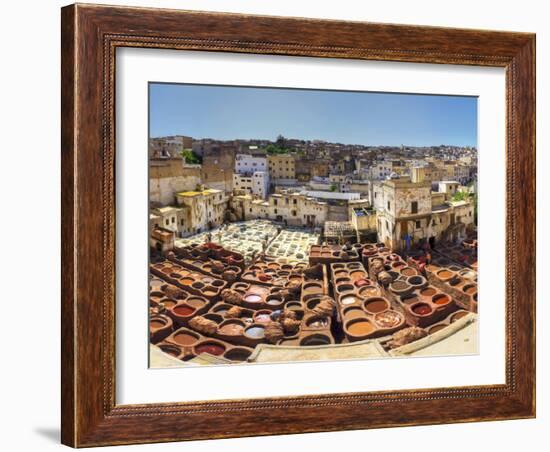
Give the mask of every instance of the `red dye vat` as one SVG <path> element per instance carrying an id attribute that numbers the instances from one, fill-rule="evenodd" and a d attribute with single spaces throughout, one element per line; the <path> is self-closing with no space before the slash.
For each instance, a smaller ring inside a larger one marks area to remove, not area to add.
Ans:
<path id="1" fill-rule="evenodd" d="M 218 344 L 212 343 L 205 343 L 207 344 L 202 344 L 197 346 L 195 350 L 197 354 L 206 353 L 212 354 L 213 355 L 218 356 L 223 354 L 226 348 Z"/>
<path id="2" fill-rule="evenodd" d="M 419 315 L 426 315 L 431 313 L 431 309 L 428 305 L 424 304 L 419 304 L 413 308 L 413 312 Z"/>
<path id="3" fill-rule="evenodd" d="M 369 281 L 368 281 L 364 279 L 360 279 L 356 281 L 355 284 L 358 287 L 362 287 L 368 285 L 369 285 Z"/>

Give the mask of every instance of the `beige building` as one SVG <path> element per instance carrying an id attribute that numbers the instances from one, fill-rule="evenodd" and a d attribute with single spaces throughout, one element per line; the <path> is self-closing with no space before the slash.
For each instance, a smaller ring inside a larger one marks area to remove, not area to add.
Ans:
<path id="1" fill-rule="evenodd" d="M 414 182 L 407 178 L 388 180 L 377 185 L 374 190 L 375 206 L 378 216 L 377 220 L 378 238 L 392 248 L 398 250 L 414 244 L 423 239 L 428 239 L 433 247 L 440 240 L 458 240 L 465 237 L 467 229 L 473 226 L 474 220 L 474 202 L 466 201 L 454 202 L 446 200 L 448 195 L 444 193 L 432 194 L 430 181 L 419 180 L 417 173 Z"/>
<path id="2" fill-rule="evenodd" d="M 234 196 L 231 201 L 231 206 L 233 211 L 239 220 L 248 220 L 260 218 L 278 221 L 293 226 L 305 226 L 309 227 L 318 226 L 322 226 L 327 219 L 328 215 L 328 204 L 302 194 L 285 192 L 270 195 L 267 200 L 254 199 L 249 195 Z"/>
<path id="3" fill-rule="evenodd" d="M 292 180 L 296 179 L 296 174 L 295 157 L 290 154 L 277 154 L 273 155 L 268 155 L 267 159 L 268 161 L 268 167 L 270 179 L 274 181 L 275 183 L 279 180 Z"/>
<path id="4" fill-rule="evenodd" d="M 179 230 L 181 236 L 184 236 L 206 231 L 216 227 L 223 223 L 228 201 L 227 195 L 222 190 L 214 189 L 200 189 L 197 190 L 176 193 L 177 203 L 182 209 L 182 218 L 181 227 Z"/>
<path id="5" fill-rule="evenodd" d="M 151 203 L 163 206 L 175 204 L 175 193 L 180 191 L 193 190 L 201 181 L 201 166 L 184 164 L 183 158 L 175 158 L 171 159 L 149 159 L 149 200 Z"/>

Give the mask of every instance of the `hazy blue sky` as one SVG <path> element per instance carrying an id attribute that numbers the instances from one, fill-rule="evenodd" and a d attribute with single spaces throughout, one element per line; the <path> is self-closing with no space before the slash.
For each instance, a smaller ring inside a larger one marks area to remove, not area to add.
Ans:
<path id="1" fill-rule="evenodd" d="M 150 88 L 150 137 L 181 134 L 197 138 L 234 139 L 274 139 L 280 134 L 288 138 L 317 139 L 348 144 L 381 145 L 476 145 L 477 141 L 477 99 L 473 97 L 443 96 L 334 91 L 167 84 L 151 83 Z"/>

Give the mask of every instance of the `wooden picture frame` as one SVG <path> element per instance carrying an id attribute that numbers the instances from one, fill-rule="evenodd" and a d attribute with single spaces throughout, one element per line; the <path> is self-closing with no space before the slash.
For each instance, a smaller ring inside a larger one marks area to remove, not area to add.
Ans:
<path id="1" fill-rule="evenodd" d="M 535 417 L 535 34 L 289 18 L 75 4 L 62 8 L 62 414 L 62 443 L 75 447 L 358 429 L 382 427 L 525 418 Z M 119 46 L 337 58 L 502 67 L 506 69 L 506 211 L 506 383 L 500 385 L 234 400 L 120 406 L 115 403 L 115 146 L 114 121 L 115 51 Z"/>

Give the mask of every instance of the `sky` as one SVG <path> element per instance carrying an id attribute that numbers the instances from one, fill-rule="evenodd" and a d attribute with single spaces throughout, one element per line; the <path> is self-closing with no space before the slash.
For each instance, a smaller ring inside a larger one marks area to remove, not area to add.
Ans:
<path id="1" fill-rule="evenodd" d="M 477 97 L 312 90 L 151 83 L 149 87 L 150 113 L 150 137 L 185 135 L 196 139 L 209 138 L 224 140 L 239 139 L 262 139 L 275 140 L 278 135 L 291 138 L 366 145 L 411 146 L 449 145 L 464 146 L 477 146 Z"/>

